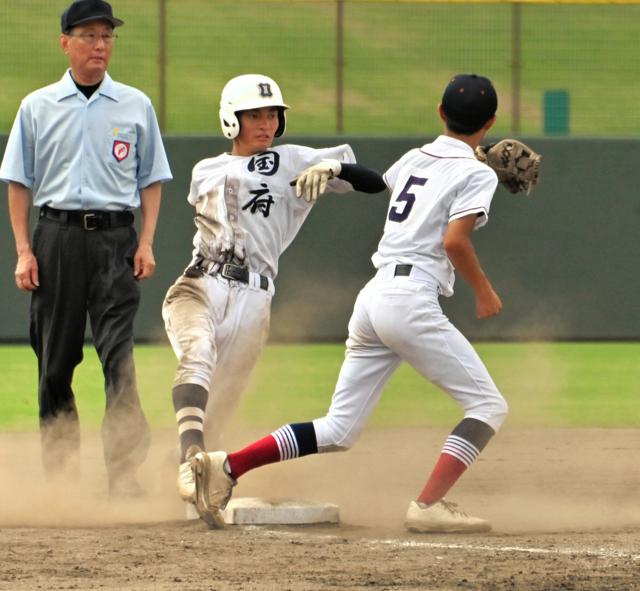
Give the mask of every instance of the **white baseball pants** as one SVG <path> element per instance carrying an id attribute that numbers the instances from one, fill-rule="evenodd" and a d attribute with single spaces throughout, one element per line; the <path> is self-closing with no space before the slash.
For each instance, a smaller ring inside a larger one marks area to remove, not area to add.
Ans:
<path id="1" fill-rule="evenodd" d="M 346 354 L 327 416 L 314 421 L 319 452 L 348 449 L 354 444 L 378 401 L 386 383 L 402 361 L 406 361 L 427 379 L 448 393 L 463 409 L 465 418 L 472 418 L 485 422 L 497 432 L 505 418 L 509 408 L 473 347 L 445 316 L 438 301 L 438 287 L 435 278 L 413 267 L 410 276 L 394 276 L 395 265 L 389 265 L 379 270 L 358 295 L 350 322 Z"/>
<path id="2" fill-rule="evenodd" d="M 185 384 L 197 384 L 209 391 L 209 396 L 204 424 L 205 436 L 208 448 L 217 449 L 222 430 L 238 404 L 268 336 L 273 286 L 267 291 L 255 285 L 248 285 L 216 276 L 205 275 L 198 278 L 180 277 L 169 290 L 165 299 L 162 312 L 166 331 L 178 361 L 174 386 Z"/>

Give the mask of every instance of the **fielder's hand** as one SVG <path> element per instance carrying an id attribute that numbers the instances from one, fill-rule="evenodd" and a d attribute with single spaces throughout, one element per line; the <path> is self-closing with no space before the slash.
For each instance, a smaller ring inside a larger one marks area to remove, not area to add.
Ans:
<path id="1" fill-rule="evenodd" d="M 481 320 L 498 315 L 502 309 L 502 303 L 497 293 L 491 288 L 488 289 L 479 293 L 476 293 L 475 299 L 476 307 L 476 317 Z"/>
<path id="2" fill-rule="evenodd" d="M 304 170 L 296 179 L 296 197 L 302 197 L 308 202 L 314 201 L 326 191 L 327 184 L 329 180 L 339 175 L 341 171 L 341 164 L 338 160 L 330 159 L 325 159 L 318 163 Z"/>
<path id="3" fill-rule="evenodd" d="M 521 141 L 513 139 L 505 139 L 487 146 L 478 146 L 475 151 L 477 159 L 491 167 L 497 174 L 499 182 L 514 194 L 525 191 L 528 196 L 534 185 L 538 183 L 542 157 Z"/>

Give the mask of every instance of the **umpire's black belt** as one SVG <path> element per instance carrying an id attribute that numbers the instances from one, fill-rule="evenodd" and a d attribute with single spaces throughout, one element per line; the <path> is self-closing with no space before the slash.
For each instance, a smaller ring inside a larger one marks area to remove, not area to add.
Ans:
<path id="1" fill-rule="evenodd" d="M 218 271 L 209 273 L 205 268 L 199 265 L 195 265 L 187 268 L 184 274 L 189 277 L 197 277 L 205 274 L 218 275 L 230 280 L 237 281 L 246 284 L 250 284 L 250 271 L 248 267 L 227 263 L 222 265 Z M 269 278 L 263 275 L 259 275 L 259 287 L 264 290 L 269 291 Z"/>
<path id="2" fill-rule="evenodd" d="M 53 220 L 61 224 L 80 227 L 87 231 L 100 230 L 133 225 L 134 220 L 134 214 L 130 211 L 111 211 L 89 210 L 65 210 L 55 209 L 48 206 L 43 206 L 40 210 L 39 218 L 45 218 Z"/>

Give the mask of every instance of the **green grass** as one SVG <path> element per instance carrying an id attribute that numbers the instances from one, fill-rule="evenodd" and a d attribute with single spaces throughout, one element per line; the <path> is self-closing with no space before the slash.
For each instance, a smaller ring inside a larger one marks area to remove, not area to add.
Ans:
<path id="1" fill-rule="evenodd" d="M 332 134 L 336 128 L 336 3 L 332 0 L 278 1 L 236 0 L 167 0 L 167 132 L 174 134 L 218 134 L 217 103 L 222 84 L 239 73 L 264 72 L 279 80 L 291 109 L 288 125 L 290 134 Z M 344 133 L 368 135 L 426 135 L 440 130 L 434 110 L 446 79 L 454 72 L 477 71 L 493 77 L 501 96 L 496 135 L 510 132 L 512 79 L 511 29 L 512 7 L 508 4 L 438 4 L 346 1 L 344 13 Z M 521 104 L 521 133 L 528 136 L 543 133 L 543 91 L 561 88 L 571 93 L 571 134 L 582 136 L 634 136 L 640 133 L 640 77 L 640 54 L 637 50 L 637 24 L 640 20 L 640 5 L 610 4 L 582 5 L 522 5 Z M 30 91 L 58 79 L 67 63 L 57 45 L 60 4 L 49 0 L 2 2 L 0 16 L 3 23 L 3 50 L 0 55 L 0 130 L 8 131 L 21 98 Z M 158 0 L 137 0 L 133 2 L 114 2 L 115 10 L 126 22 L 119 35 L 110 71 L 115 78 L 143 89 L 158 107 Z"/>
<path id="2" fill-rule="evenodd" d="M 481 344 L 476 347 L 511 406 L 509 424 L 516 426 L 637 427 L 640 423 L 640 343 L 569 343 Z M 271 345 L 265 349 L 236 418 L 249 425 L 269 429 L 291 422 L 311 419 L 325 414 L 344 353 L 342 345 Z M 404 364 L 392 378 L 370 423 L 379 426 L 449 426 L 461 416 L 456 405 Z M 0 373 L 4 378 L 0 391 L 0 430 L 37 430 L 36 362 L 31 350 L 25 346 L 1 346 L 0 351 Z M 147 417 L 155 429 L 170 428 L 174 423 L 170 392 L 176 363 L 172 351 L 167 346 L 140 346 L 135 350 L 139 389 Z M 77 368 L 74 384 L 82 425 L 93 430 L 99 426 L 104 408 L 103 380 L 97 358 L 92 348 L 86 347 L 84 362 Z"/>

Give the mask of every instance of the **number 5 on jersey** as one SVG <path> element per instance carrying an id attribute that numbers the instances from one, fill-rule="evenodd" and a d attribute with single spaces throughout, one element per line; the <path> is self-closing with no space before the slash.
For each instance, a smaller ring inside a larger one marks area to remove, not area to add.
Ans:
<path id="1" fill-rule="evenodd" d="M 388 218 L 391 221 L 398 222 L 402 222 L 407 219 L 414 205 L 416 197 L 410 190 L 413 186 L 424 186 L 428 179 L 414 176 L 410 176 L 402 190 L 390 208 Z"/>

